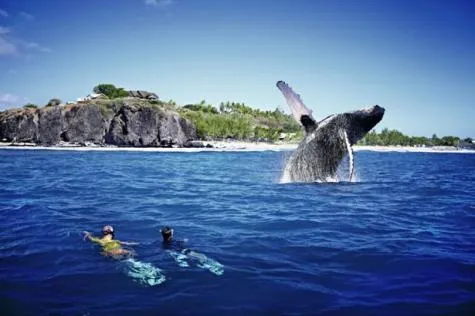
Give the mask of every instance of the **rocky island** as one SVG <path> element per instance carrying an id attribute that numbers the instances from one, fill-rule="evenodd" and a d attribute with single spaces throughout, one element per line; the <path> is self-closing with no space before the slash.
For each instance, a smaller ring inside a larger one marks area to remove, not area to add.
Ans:
<path id="1" fill-rule="evenodd" d="M 139 90 L 126 91 L 111 84 L 100 84 L 93 88 L 93 93 L 83 98 L 64 104 L 59 99 L 53 98 L 42 108 L 30 103 L 19 109 L 9 109 L 0 113 L 0 145 L 25 146 L 49 146 L 72 147 L 76 146 L 157 147 L 206 147 L 200 140 L 222 140 L 263 142 L 267 143 L 282 140 L 300 139 L 300 126 L 290 116 L 277 109 L 273 111 L 264 111 L 252 108 L 241 103 L 229 102 L 219 104 L 219 109 L 203 101 L 198 104 L 189 104 L 178 107 L 174 101 L 162 102 L 156 93 Z M 207 147 L 214 146 L 208 143 Z"/>
<path id="2" fill-rule="evenodd" d="M 44 146 L 54 146 L 62 144 L 85 146 L 86 145 L 109 145 L 133 147 L 169 147 L 173 146 L 184 147 L 189 146 L 196 137 L 196 129 L 193 123 L 165 105 L 153 100 L 142 100 L 131 97 L 124 97 L 111 100 L 105 99 L 90 100 L 74 104 L 49 106 L 42 108 L 33 108 L 13 109 L 0 112 L 0 141 L 15 144 L 34 144 Z"/>

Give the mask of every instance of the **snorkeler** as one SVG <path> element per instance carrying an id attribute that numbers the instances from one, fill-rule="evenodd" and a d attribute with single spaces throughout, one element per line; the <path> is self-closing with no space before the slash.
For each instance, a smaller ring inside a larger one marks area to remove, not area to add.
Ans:
<path id="1" fill-rule="evenodd" d="M 183 249 L 187 240 L 175 240 L 173 237 L 174 230 L 168 226 L 164 226 L 160 231 L 161 232 L 163 245 L 165 249 L 174 249 L 180 251 Z"/>
<path id="2" fill-rule="evenodd" d="M 122 245 L 137 245 L 138 243 L 125 242 L 114 239 L 115 236 L 113 227 L 109 225 L 105 225 L 103 229 L 103 238 L 94 237 L 90 232 L 84 231 L 84 238 L 86 238 L 93 242 L 97 243 L 101 245 L 103 250 L 102 254 L 106 256 L 111 256 L 115 258 L 120 258 L 123 256 L 130 256 L 135 255 L 133 251 L 122 248 Z"/>
<path id="3" fill-rule="evenodd" d="M 197 261 L 197 266 L 203 269 L 206 269 L 215 274 L 220 275 L 224 273 L 224 268 L 222 264 L 210 258 L 205 255 L 185 247 L 185 243 L 187 242 L 187 239 L 183 240 L 176 240 L 173 238 L 174 230 L 168 226 L 164 226 L 160 231 L 162 236 L 162 240 L 163 246 L 169 254 L 175 261 L 179 266 L 184 267 L 189 267 L 189 264 L 187 260 Z"/>
<path id="4" fill-rule="evenodd" d="M 106 225 L 103 229 L 103 238 L 94 237 L 91 233 L 84 231 L 84 238 L 101 245 L 103 250 L 102 254 L 106 256 L 111 256 L 115 259 L 121 260 L 124 264 L 124 268 L 127 275 L 134 279 L 134 281 L 147 286 L 153 286 L 158 285 L 166 281 L 166 278 L 161 269 L 156 267 L 149 263 L 140 261 L 133 258 L 135 251 L 124 249 L 121 245 L 138 245 L 138 243 L 132 242 L 125 242 L 114 239 L 114 230 L 112 226 Z"/>

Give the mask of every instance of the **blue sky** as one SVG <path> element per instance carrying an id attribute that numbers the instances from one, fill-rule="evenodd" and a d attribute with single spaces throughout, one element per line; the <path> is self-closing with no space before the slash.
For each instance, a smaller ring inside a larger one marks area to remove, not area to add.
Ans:
<path id="1" fill-rule="evenodd" d="M 222 101 L 238 101 L 264 109 L 273 109 L 278 106 L 288 112 L 284 99 L 274 84 L 279 80 L 285 80 L 299 93 L 316 118 L 378 104 L 386 108 L 386 115 L 376 130 L 386 127 L 411 135 L 431 136 L 434 132 L 439 136 L 450 135 L 475 137 L 475 8 L 473 1 L 377 0 L 344 1 L 292 0 L 90 0 L 76 1 L 54 0 L 0 0 L 0 108 L 22 106 L 29 101 L 43 106 L 51 97 L 58 97 L 64 101 L 87 95 L 97 83 L 112 83 L 121 87 L 154 91 L 164 100 L 172 99 L 183 105 L 204 99 L 215 106 Z"/>

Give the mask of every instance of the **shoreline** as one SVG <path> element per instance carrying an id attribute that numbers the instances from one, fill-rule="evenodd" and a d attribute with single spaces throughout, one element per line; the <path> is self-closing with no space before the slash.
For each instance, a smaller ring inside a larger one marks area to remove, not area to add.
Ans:
<path id="1" fill-rule="evenodd" d="M 173 147 L 169 148 L 163 147 L 134 147 L 102 146 L 96 145 L 84 146 L 66 143 L 55 146 L 41 146 L 31 143 L 24 143 L 16 144 L 0 142 L 0 149 L 21 150 L 42 150 L 65 151 L 117 151 L 140 152 L 233 152 L 272 151 L 291 151 L 296 149 L 299 144 L 293 143 L 269 143 L 253 142 L 231 141 L 201 141 L 205 145 L 212 145 L 212 148 L 202 147 L 204 148 L 195 148 Z M 468 153 L 474 154 L 475 150 L 465 149 L 460 149 L 456 147 L 443 146 L 433 147 L 388 146 L 361 146 L 355 145 L 353 148 L 355 152 L 362 151 L 385 152 L 397 152 L 436 153 Z"/>

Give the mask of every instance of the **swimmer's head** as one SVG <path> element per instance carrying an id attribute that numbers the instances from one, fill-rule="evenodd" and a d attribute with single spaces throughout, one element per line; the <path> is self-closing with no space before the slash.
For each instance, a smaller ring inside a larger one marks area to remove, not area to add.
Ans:
<path id="1" fill-rule="evenodd" d="M 108 225 L 104 226 L 103 230 L 103 234 L 104 236 L 109 235 L 111 235 L 113 239 L 114 237 L 114 230 L 112 226 Z"/>
<path id="2" fill-rule="evenodd" d="M 167 226 L 164 226 L 160 231 L 162 235 L 163 241 L 171 241 L 173 236 L 173 229 Z"/>

